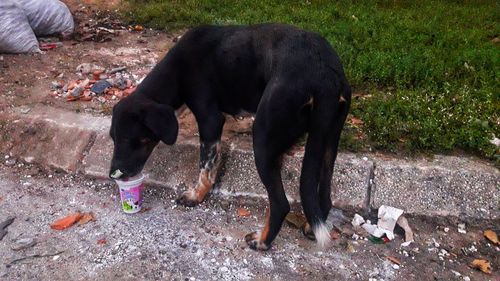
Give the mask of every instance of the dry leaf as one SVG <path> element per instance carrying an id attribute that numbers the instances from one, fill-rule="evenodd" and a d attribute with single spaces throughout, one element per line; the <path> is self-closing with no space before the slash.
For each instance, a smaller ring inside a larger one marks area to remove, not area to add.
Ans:
<path id="1" fill-rule="evenodd" d="M 350 243 L 348 241 L 346 248 L 347 252 L 352 253 L 356 252 L 355 251 L 354 246 Z"/>
<path id="2" fill-rule="evenodd" d="M 360 119 L 355 117 L 351 117 L 350 122 L 353 125 L 362 125 L 365 123 Z"/>
<path id="3" fill-rule="evenodd" d="M 249 213 L 251 212 L 243 208 L 239 208 L 238 211 L 238 216 L 242 217 L 246 217 L 250 216 L 251 213 Z"/>
<path id="4" fill-rule="evenodd" d="M 390 256 L 386 256 L 386 260 L 387 259 L 393 263 L 399 265 L 401 265 L 401 263 L 397 258 Z"/>
<path id="5" fill-rule="evenodd" d="M 72 214 L 65 217 L 56 221 L 52 224 L 49 226 L 53 229 L 58 230 L 63 230 L 70 227 L 80 220 L 82 216 L 83 215 L 78 212 L 73 214 Z"/>
<path id="6" fill-rule="evenodd" d="M 478 269 L 485 273 L 490 274 L 492 273 L 491 266 L 491 265 L 487 260 L 479 259 L 475 259 L 471 264 L 470 266 L 473 268 Z"/>
<path id="7" fill-rule="evenodd" d="M 287 214 L 286 218 L 285 218 L 287 222 L 296 228 L 300 229 L 303 228 L 307 221 L 304 215 L 295 213 L 293 212 L 291 212 Z"/>
<path id="8" fill-rule="evenodd" d="M 107 243 L 106 239 L 100 239 L 96 242 L 98 243 L 96 244 L 103 245 Z"/>
<path id="9" fill-rule="evenodd" d="M 78 222 L 78 225 L 81 226 L 91 221 L 95 221 L 95 218 L 92 212 L 88 212 L 90 213 L 84 213 Z"/>
<path id="10" fill-rule="evenodd" d="M 493 231 L 491 230 L 488 230 L 484 231 L 484 236 L 490 241 L 494 244 L 499 245 L 500 245 L 497 234 Z"/>
<path id="11" fill-rule="evenodd" d="M 340 238 L 340 233 L 334 230 L 333 229 L 330 233 L 330 235 L 331 239 L 335 240 Z"/>

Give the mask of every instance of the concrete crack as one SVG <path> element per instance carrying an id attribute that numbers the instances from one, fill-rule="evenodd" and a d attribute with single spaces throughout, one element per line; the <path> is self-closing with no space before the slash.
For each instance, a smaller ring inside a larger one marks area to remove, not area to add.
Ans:
<path id="1" fill-rule="evenodd" d="M 372 160 L 372 165 L 370 166 L 370 170 L 366 179 L 365 184 L 367 188 L 367 193 L 365 197 L 365 201 L 363 205 L 363 210 L 366 216 L 367 215 L 368 215 L 373 204 L 374 195 L 376 187 L 375 180 L 375 173 L 376 165 L 375 161 Z"/>

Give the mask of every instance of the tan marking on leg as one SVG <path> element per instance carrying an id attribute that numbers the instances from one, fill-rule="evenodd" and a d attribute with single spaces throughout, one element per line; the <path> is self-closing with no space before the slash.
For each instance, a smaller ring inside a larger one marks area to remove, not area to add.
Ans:
<path id="1" fill-rule="evenodd" d="M 214 183 L 214 179 L 211 179 L 210 176 L 211 171 L 207 169 L 202 169 L 200 172 L 199 179 L 198 183 L 195 188 L 195 193 L 196 199 L 198 202 L 202 202 L 207 194 L 211 189 Z"/>
<path id="2" fill-rule="evenodd" d="M 199 203 L 203 202 L 206 196 L 213 186 L 215 182 L 220 164 L 220 153 L 221 147 L 219 142 L 216 149 L 217 151 L 217 160 L 211 170 L 206 168 L 200 170 L 198 181 L 196 185 L 193 190 L 193 196 L 191 199 L 196 201 Z"/>
<path id="3" fill-rule="evenodd" d="M 346 102 L 346 99 L 341 95 L 339 99 L 339 102 Z"/>
<path id="4" fill-rule="evenodd" d="M 188 109 L 187 105 L 183 104 L 185 105 L 183 105 L 179 108 L 176 111 L 175 109 L 175 114 L 177 118 L 183 117 L 183 114 L 188 112 L 186 110 Z"/>
<path id="5" fill-rule="evenodd" d="M 266 212 L 266 215 L 265 224 L 263 228 L 260 233 L 260 237 L 259 238 L 261 242 L 264 242 L 266 240 L 269 233 L 270 225 L 270 208 L 268 208 Z"/>

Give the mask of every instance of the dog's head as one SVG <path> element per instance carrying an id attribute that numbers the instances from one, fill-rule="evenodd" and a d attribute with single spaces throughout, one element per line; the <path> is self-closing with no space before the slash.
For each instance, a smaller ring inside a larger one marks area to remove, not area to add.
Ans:
<path id="1" fill-rule="evenodd" d="M 111 167 L 109 176 L 114 179 L 133 177 L 141 172 L 154 147 L 161 141 L 169 145 L 175 144 L 178 132 L 178 123 L 173 108 L 167 105 L 160 104 L 148 99 L 145 99 L 135 94 L 124 99 L 114 106 L 113 111 L 110 135 L 114 143 L 113 157 L 111 163 Z"/>

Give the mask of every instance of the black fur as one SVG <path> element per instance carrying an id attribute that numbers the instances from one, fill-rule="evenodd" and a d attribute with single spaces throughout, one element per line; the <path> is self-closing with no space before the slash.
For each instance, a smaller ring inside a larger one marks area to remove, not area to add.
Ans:
<path id="1" fill-rule="evenodd" d="M 119 168 L 126 177 L 139 173 L 155 145 L 161 140 L 168 144 L 173 144 L 179 127 L 174 116 L 174 110 L 186 104 L 194 114 L 198 123 L 201 145 L 201 168 L 214 152 L 213 145 L 220 141 L 225 113 L 235 115 L 243 111 L 256 113 L 253 129 L 253 142 L 256 164 L 259 175 L 269 195 L 270 207 L 269 232 L 261 243 L 268 248 L 276 236 L 290 207 L 285 195 L 281 179 L 281 157 L 303 134 L 308 133 L 300 183 L 300 192 L 305 214 L 313 229 L 324 221 L 331 207 L 330 184 L 340 135 L 350 104 L 351 92 L 338 57 L 327 41 L 319 35 L 285 25 L 266 24 L 250 26 L 201 26 L 188 31 L 141 83 L 134 94 L 118 103 L 114 108 L 111 133 L 115 146 L 111 172 Z"/>

